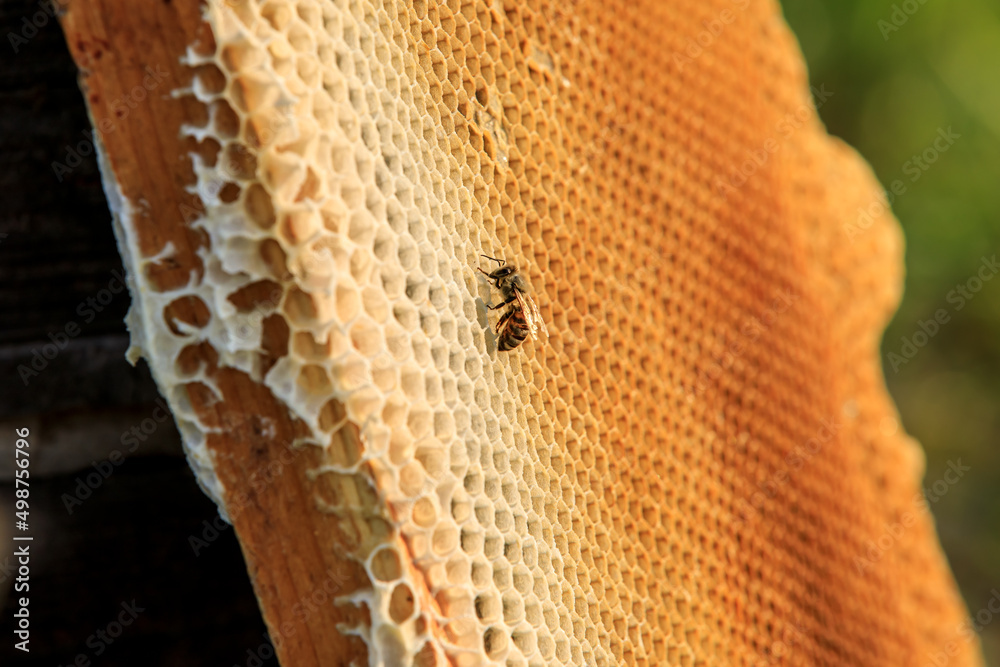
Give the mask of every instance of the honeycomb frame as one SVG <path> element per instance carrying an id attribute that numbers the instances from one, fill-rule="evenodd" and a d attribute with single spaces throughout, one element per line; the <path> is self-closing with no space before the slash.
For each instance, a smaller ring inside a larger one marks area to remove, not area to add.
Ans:
<path id="1" fill-rule="evenodd" d="M 742 0 L 664 4 L 533 3 L 234 0 L 207 2 L 198 38 L 182 55 L 192 83 L 173 92 L 183 110 L 178 155 L 190 155 L 178 235 L 165 242 L 151 233 L 149 219 L 167 208 L 134 197 L 114 136 L 101 143 L 102 169 L 133 294 L 131 359 L 146 358 L 178 421 L 197 480 L 236 525 L 254 569 L 247 514 L 269 512 L 248 472 L 223 447 L 225 438 L 261 442 L 278 462 L 292 465 L 313 511 L 336 538 L 322 543 L 341 588 L 325 631 L 341 636 L 340 657 L 357 665 L 505 665 L 911 664 L 948 644 L 965 617 L 926 513 L 882 559 L 859 571 L 855 560 L 920 490 L 921 454 L 902 433 L 881 428 L 894 413 L 878 368 L 877 337 L 899 299 L 901 238 L 888 214 L 849 242 L 840 225 L 879 193 L 871 173 L 853 152 L 826 136 L 813 109 L 800 56 L 775 4 Z M 499 354 L 487 306 L 497 298 L 476 270 L 486 253 L 517 263 L 532 286 L 551 336 Z M 280 602 L 258 583 L 266 620 L 281 638 Z M 273 405 L 273 412 L 242 412 L 238 396 Z M 975 642 L 966 642 L 953 664 L 977 664 Z"/>

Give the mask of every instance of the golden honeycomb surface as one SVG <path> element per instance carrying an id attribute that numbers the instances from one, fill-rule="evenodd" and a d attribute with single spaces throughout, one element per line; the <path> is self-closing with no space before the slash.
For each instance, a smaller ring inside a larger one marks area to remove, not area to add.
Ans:
<path id="1" fill-rule="evenodd" d="M 882 196 L 869 169 L 853 151 L 827 136 L 815 113 L 801 57 L 776 3 L 744 0 L 615 2 L 231 0 L 205 5 L 210 36 L 184 56 L 195 77 L 186 94 L 205 110 L 183 130 L 194 143 L 192 192 L 205 207 L 189 220 L 199 240 L 199 271 L 174 276 L 164 267 L 175 248 L 130 248 L 140 301 L 131 325 L 183 428 L 190 460 L 207 492 L 226 506 L 209 441 L 220 429 L 191 407 L 221 393 L 207 365 L 237 369 L 271 391 L 304 426 L 295 447 L 311 448 L 313 502 L 343 524 L 344 550 L 362 566 L 367 585 L 331 603 L 358 611 L 333 631 L 360 637 L 363 647 L 344 663 L 394 666 L 923 665 L 953 643 L 948 665 L 978 665 L 978 645 L 960 630 L 966 616 L 919 491 L 923 455 L 900 429 L 879 368 L 877 343 L 901 290 L 902 235 L 886 209 L 857 237 L 844 229 Z M 515 264 L 529 283 L 549 333 L 506 354 L 496 349 L 497 293 L 475 269 L 490 266 L 483 253 Z M 914 520 L 874 558 L 870 547 L 907 516 Z"/>

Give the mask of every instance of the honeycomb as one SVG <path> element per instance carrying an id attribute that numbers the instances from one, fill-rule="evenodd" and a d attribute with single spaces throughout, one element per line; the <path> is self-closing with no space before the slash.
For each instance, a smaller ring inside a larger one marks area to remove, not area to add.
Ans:
<path id="1" fill-rule="evenodd" d="M 231 509 L 210 442 L 227 424 L 208 422 L 194 405 L 224 396 L 215 369 L 236 369 L 269 389 L 304 427 L 290 447 L 312 451 L 315 505 L 360 535 L 345 551 L 362 566 L 368 585 L 331 603 L 366 611 L 331 631 L 360 638 L 365 648 L 342 662 L 375 666 L 850 665 L 921 664 L 949 646 L 949 665 L 978 665 L 978 646 L 960 632 L 965 614 L 925 509 L 878 559 L 865 560 L 870 545 L 914 505 L 923 465 L 919 447 L 900 432 L 878 366 L 878 336 L 900 297 L 901 236 L 887 212 L 855 239 L 842 229 L 880 193 L 871 172 L 853 152 L 826 135 L 815 114 L 801 57 L 775 3 L 746 0 L 603 2 L 306 0 L 212 0 L 204 8 L 211 39 L 189 48 L 184 61 L 196 75 L 187 95 L 206 111 L 183 129 L 194 144 L 192 194 L 204 205 L 187 220 L 199 244 L 200 270 L 169 275 L 172 243 L 152 252 L 137 243 L 138 204 L 109 189 L 136 301 L 130 316 L 134 356 L 145 355 L 177 416 L 194 470 L 223 513 Z M 531 285 L 550 335 L 505 354 L 497 351 L 495 293 L 479 273 L 484 253 L 514 262 Z"/>

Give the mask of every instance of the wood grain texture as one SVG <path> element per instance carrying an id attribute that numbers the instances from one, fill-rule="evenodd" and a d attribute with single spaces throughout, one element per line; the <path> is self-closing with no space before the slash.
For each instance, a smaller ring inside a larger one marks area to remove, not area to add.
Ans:
<path id="1" fill-rule="evenodd" d="M 193 406 L 207 423 L 217 423 L 226 430 L 209 441 L 226 493 L 226 505 L 237 532 L 263 615 L 282 664 L 302 667 L 367 664 L 365 645 L 357 638 L 336 631 L 339 624 L 353 621 L 331 599 L 353 593 L 367 578 L 353 560 L 333 517 L 319 512 L 307 491 L 307 468 L 317 465 L 317 451 L 291 449 L 297 426 L 284 407 L 269 392 L 239 372 L 215 369 L 210 347 L 186 361 L 207 364 L 225 397 L 221 402 L 192 386 L 189 392 Z M 138 5 L 121 0 L 71 1 L 60 19 L 72 54 L 80 70 L 80 83 L 115 179 L 125 198 L 141 209 L 136 227 L 143 256 L 153 256 L 171 242 L 177 250 L 168 264 L 159 266 L 154 280 L 166 289 L 203 270 L 195 251 L 205 241 L 188 226 L 193 213 L 202 209 L 199 199 L 185 190 L 193 180 L 188 152 L 199 148 L 181 134 L 181 124 L 205 122 L 205 109 L 190 96 L 172 97 L 171 90 L 190 85 L 191 71 L 179 62 L 188 45 L 207 37 L 195 2 L 144 2 Z"/>

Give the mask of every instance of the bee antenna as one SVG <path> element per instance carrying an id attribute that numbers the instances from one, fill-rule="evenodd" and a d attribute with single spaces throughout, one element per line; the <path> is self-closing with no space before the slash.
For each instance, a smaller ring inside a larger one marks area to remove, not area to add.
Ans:
<path id="1" fill-rule="evenodd" d="M 490 260 L 498 262 L 498 264 L 502 265 L 506 263 L 502 260 L 492 257 L 483 254 L 482 257 Z"/>

